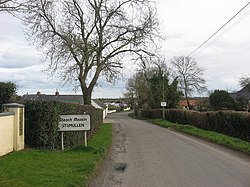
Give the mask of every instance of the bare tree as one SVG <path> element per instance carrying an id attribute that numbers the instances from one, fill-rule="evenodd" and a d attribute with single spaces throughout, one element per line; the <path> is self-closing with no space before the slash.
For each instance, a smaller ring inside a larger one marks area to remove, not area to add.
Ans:
<path id="1" fill-rule="evenodd" d="M 176 107 L 176 103 L 178 103 L 180 97 L 180 93 L 177 88 L 178 81 L 177 81 L 176 77 L 171 78 L 169 70 L 163 58 L 153 57 L 148 57 L 150 58 L 140 56 L 140 63 L 136 73 L 127 81 L 126 87 L 126 91 L 123 95 L 131 100 L 131 104 L 132 102 L 140 108 L 159 108 L 161 101 L 167 102 L 168 107 Z"/>
<path id="2" fill-rule="evenodd" d="M 82 89 L 84 104 L 91 104 L 91 96 L 100 76 L 104 75 L 108 81 L 112 82 L 121 75 L 120 69 L 124 67 L 123 58 L 126 54 L 133 55 L 143 55 L 141 54 L 153 55 L 153 44 L 154 38 L 157 34 L 158 23 L 155 10 L 151 0 L 146 0 L 64 0 L 60 1 L 52 0 L 28 0 L 22 4 L 22 8 L 20 12 L 15 12 L 15 16 L 21 19 L 23 23 L 28 27 L 27 32 L 29 39 L 45 52 L 46 56 L 50 61 L 49 71 L 53 74 L 59 73 L 63 81 L 68 82 L 77 81 Z"/>
<path id="3" fill-rule="evenodd" d="M 206 90 L 205 81 L 202 77 L 203 75 L 204 70 L 198 66 L 198 64 L 195 60 L 195 59 L 191 57 L 179 56 L 177 57 L 173 57 L 170 61 L 173 66 L 173 68 L 178 77 L 178 80 L 182 89 L 189 108 L 190 108 L 190 104 L 188 98 L 190 95 L 191 97 L 192 92 L 196 90 L 200 93 L 204 92 Z"/>
<path id="4" fill-rule="evenodd" d="M 21 7 L 22 3 L 20 1 L 16 0 L 0 0 L 0 12 L 5 12 L 18 11 Z"/>
<path id="5" fill-rule="evenodd" d="M 242 88 L 250 84 L 250 77 L 246 75 L 242 76 L 239 80 L 239 84 Z"/>

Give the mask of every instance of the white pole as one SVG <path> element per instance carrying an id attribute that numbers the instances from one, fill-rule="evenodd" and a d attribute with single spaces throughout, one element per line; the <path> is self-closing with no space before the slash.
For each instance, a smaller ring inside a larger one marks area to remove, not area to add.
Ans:
<path id="1" fill-rule="evenodd" d="M 85 147 L 87 147 L 87 131 L 84 131 L 85 143 Z"/>
<path id="2" fill-rule="evenodd" d="M 64 150 L 64 144 L 63 135 L 63 131 L 61 131 L 61 149 Z"/>

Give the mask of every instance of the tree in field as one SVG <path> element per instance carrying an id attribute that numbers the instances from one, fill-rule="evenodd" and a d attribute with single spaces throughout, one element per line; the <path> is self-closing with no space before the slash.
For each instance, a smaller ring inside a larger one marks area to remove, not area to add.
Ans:
<path id="1" fill-rule="evenodd" d="M 41 0 L 37 1 L 31 0 L 27 0 L 22 2 L 20 11 L 12 12 L 16 17 L 20 18 L 27 28 L 27 33 L 31 42 L 35 43 L 39 49 L 42 49 L 50 63 L 48 70 L 53 74 L 58 72 L 63 81 L 70 83 L 77 82 L 82 91 L 85 104 L 91 104 L 91 98 L 93 90 L 97 84 L 100 76 L 105 76 L 107 81 L 112 82 L 121 76 L 121 69 L 125 66 L 123 60 L 125 55 L 132 55 L 134 60 L 136 55 L 154 55 L 153 47 L 158 25 L 156 14 L 152 1 L 148 0 L 66 0 L 59 1 L 53 0 Z"/>
<path id="2" fill-rule="evenodd" d="M 173 57 L 170 61 L 173 66 L 173 70 L 178 78 L 178 80 L 180 84 L 181 89 L 182 89 L 189 108 L 190 108 L 190 104 L 188 99 L 194 91 L 201 93 L 205 91 L 206 91 L 205 81 L 203 77 L 202 78 L 204 70 L 198 66 L 197 60 L 196 62 L 194 58 L 191 57 L 179 56 L 177 57 Z"/>
<path id="3" fill-rule="evenodd" d="M 15 84 L 11 82 L 0 82 L 0 112 L 2 108 L 3 103 L 4 104 L 12 101 L 15 99 L 16 93 L 17 88 Z"/>
<path id="4" fill-rule="evenodd" d="M 225 109 L 234 109 L 235 103 L 233 99 L 227 91 L 223 90 L 215 90 L 209 97 L 210 107 L 211 105 L 212 109 L 216 110 Z"/>

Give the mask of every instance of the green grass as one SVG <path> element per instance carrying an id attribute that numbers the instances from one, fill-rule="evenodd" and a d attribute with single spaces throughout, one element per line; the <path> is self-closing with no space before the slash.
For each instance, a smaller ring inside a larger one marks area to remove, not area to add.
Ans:
<path id="1" fill-rule="evenodd" d="M 32 150 L 34 149 L 18 152 L 14 152 L 1 158 L 0 159 L 0 187 L 23 187 L 44 186 L 49 187 L 62 186 L 87 186 L 90 179 L 96 171 L 107 154 L 112 140 L 112 124 L 103 124 L 101 127 L 99 132 L 89 140 L 87 149 L 82 145 L 73 149 L 64 151 Z"/>
<path id="2" fill-rule="evenodd" d="M 205 139 L 210 141 L 227 147 L 233 149 L 250 155 L 250 143 L 237 138 L 235 138 L 211 131 L 204 130 L 190 125 L 182 125 L 174 123 L 172 123 L 168 121 L 159 119 L 154 119 L 156 120 L 149 120 L 153 123 L 164 127 L 173 129 L 179 132 L 185 133 L 201 138 Z"/>

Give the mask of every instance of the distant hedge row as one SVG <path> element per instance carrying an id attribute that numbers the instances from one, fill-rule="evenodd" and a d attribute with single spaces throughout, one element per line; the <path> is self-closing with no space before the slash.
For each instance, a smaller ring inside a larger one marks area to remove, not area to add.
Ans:
<path id="1" fill-rule="evenodd" d="M 250 113 L 242 112 L 225 111 L 209 112 L 201 112 L 188 110 L 167 109 L 165 113 L 166 120 L 176 123 L 182 124 L 184 125 L 189 124 L 202 129 L 213 131 L 228 135 L 234 137 L 242 139 L 250 142 Z M 141 110 L 136 113 L 142 117 L 153 118 L 162 118 L 162 109 L 155 109 L 153 110 Z"/>
<path id="2" fill-rule="evenodd" d="M 52 101 L 26 101 L 22 104 L 25 104 L 25 144 L 29 146 L 34 148 L 51 149 L 59 149 L 61 144 L 61 139 L 60 132 L 58 132 L 59 117 L 60 115 L 85 114 L 83 113 L 90 114 L 91 118 L 91 129 L 88 133 L 88 137 L 95 133 L 103 121 L 102 115 L 102 111 L 91 106 L 87 106 L 75 104 L 71 104 Z M 80 144 L 84 142 L 84 134 L 81 130 L 77 132 L 64 132 L 64 144 L 65 148 L 73 147 Z"/>

